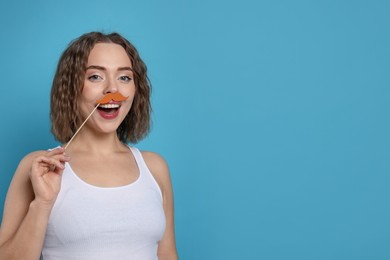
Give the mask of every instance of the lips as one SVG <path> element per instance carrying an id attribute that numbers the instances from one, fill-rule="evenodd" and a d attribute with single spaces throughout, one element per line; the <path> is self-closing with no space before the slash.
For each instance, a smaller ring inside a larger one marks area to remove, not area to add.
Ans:
<path id="1" fill-rule="evenodd" d="M 120 102 L 116 102 L 112 101 L 106 104 L 99 105 L 98 110 L 99 115 L 105 119 L 114 119 L 118 116 L 121 105 Z"/>

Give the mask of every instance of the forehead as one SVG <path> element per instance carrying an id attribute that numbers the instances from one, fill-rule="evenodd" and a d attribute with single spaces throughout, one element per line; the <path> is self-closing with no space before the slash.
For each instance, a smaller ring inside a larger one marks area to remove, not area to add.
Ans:
<path id="1" fill-rule="evenodd" d="M 92 49 L 88 57 L 88 65 L 95 65 L 108 66 L 106 67 L 113 66 L 131 66 L 131 62 L 124 48 L 120 45 L 113 43 L 97 43 Z"/>

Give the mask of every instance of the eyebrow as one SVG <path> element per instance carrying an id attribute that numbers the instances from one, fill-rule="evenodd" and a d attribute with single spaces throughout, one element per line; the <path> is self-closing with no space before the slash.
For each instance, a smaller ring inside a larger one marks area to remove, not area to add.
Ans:
<path id="1" fill-rule="evenodd" d="M 96 69 L 106 71 L 106 68 L 101 66 L 95 65 L 91 65 L 87 67 L 86 70 L 91 69 Z M 118 71 L 132 71 L 133 73 L 133 69 L 130 67 L 120 67 L 119 66 Z"/>

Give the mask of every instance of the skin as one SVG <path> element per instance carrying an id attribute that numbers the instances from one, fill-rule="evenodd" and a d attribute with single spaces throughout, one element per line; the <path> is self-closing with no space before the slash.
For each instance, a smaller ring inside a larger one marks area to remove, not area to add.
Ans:
<path id="1" fill-rule="evenodd" d="M 131 152 L 117 137 L 116 130 L 130 109 L 136 92 L 131 69 L 131 62 L 123 48 L 116 44 L 100 43 L 95 45 L 89 56 L 83 91 L 79 101 L 82 115 L 86 118 L 96 105 L 96 101 L 102 98 L 105 94 L 119 92 L 128 98 L 122 101 L 118 116 L 114 119 L 103 119 L 96 110 L 66 150 L 66 155 L 63 148 L 47 151 L 33 152 L 22 159 L 16 171 L 8 191 L 0 233 L 0 259 L 39 259 L 42 248 L 50 213 L 60 190 L 61 178 L 65 162 L 69 162 L 74 170 L 82 180 L 90 184 L 101 187 L 112 187 L 121 186 L 134 182 L 139 176 L 138 166 Z M 159 243 L 158 250 L 159 259 L 173 260 L 178 259 L 174 232 L 173 195 L 171 181 L 168 167 L 164 159 L 156 153 L 150 152 L 142 152 L 145 162 L 159 185 L 163 195 L 163 206 L 166 217 L 166 229 L 162 239 Z"/>

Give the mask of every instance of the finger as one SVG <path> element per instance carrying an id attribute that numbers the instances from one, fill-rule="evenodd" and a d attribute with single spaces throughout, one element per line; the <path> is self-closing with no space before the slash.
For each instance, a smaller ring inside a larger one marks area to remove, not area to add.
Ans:
<path id="1" fill-rule="evenodd" d="M 64 153 L 62 154 L 60 154 L 52 156 L 52 158 L 56 159 L 64 163 L 65 162 L 69 162 L 70 160 L 70 156 L 69 156 Z"/>
<path id="2" fill-rule="evenodd" d="M 54 159 L 43 156 L 37 156 L 33 161 L 31 166 L 31 170 L 29 171 L 29 175 L 33 178 L 40 176 L 48 172 L 49 171 L 53 172 L 58 166 L 61 171 L 64 166 L 58 160 L 57 163 L 55 159 Z M 54 170 L 53 169 L 54 166 Z"/>
<path id="3" fill-rule="evenodd" d="M 49 170 L 50 171 L 55 171 L 56 167 L 55 165 L 50 165 Z"/>
<path id="4" fill-rule="evenodd" d="M 63 164 L 63 163 L 56 159 L 52 157 L 41 156 L 40 161 L 47 164 L 47 166 L 51 167 L 52 165 L 59 169 L 63 170 L 65 168 Z M 51 170 L 50 167 L 49 169 Z"/>

